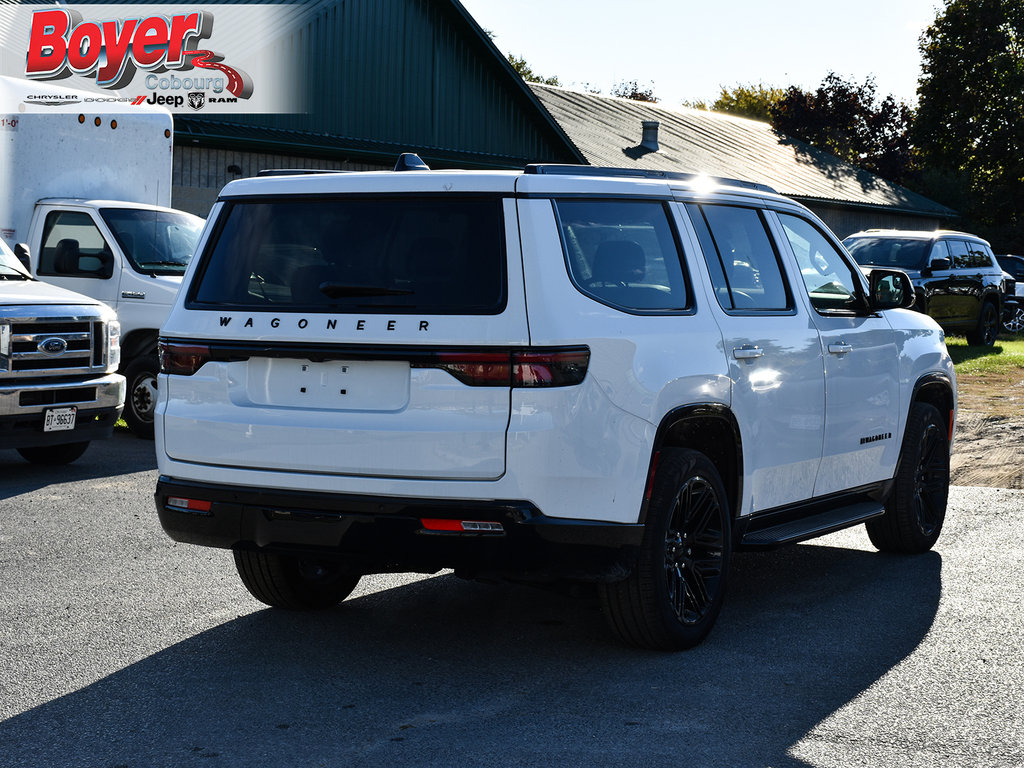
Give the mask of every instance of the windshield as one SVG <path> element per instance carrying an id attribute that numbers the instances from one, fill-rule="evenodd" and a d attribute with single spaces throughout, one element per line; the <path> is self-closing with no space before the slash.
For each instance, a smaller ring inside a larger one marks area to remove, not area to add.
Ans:
<path id="1" fill-rule="evenodd" d="M 0 279 L 31 279 L 29 274 L 11 251 L 3 240 L 0 240 Z"/>
<path id="2" fill-rule="evenodd" d="M 924 266 L 931 240 L 889 237 L 857 237 L 844 240 L 844 244 L 858 264 L 864 266 L 877 266 L 901 269 L 919 270 Z"/>
<path id="3" fill-rule="evenodd" d="M 204 222 L 201 218 L 181 212 L 120 208 L 106 208 L 99 212 L 114 235 L 123 253 L 136 271 L 149 274 L 182 275 L 191 258 Z"/>

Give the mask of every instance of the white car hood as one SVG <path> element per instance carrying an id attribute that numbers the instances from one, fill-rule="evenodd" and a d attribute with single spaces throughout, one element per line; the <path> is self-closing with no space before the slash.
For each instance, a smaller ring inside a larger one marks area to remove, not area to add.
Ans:
<path id="1" fill-rule="evenodd" d="M 86 305 L 97 306 L 101 303 L 87 296 L 36 280 L 0 280 L 0 304 L 63 305 Z"/>

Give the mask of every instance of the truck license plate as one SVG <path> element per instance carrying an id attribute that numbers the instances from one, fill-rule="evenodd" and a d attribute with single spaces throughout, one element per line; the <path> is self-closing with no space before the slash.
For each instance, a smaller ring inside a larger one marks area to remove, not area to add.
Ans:
<path id="1" fill-rule="evenodd" d="M 65 431 L 74 429 L 76 421 L 77 407 L 68 407 L 66 408 L 54 408 L 45 410 L 44 427 L 44 432 Z"/>

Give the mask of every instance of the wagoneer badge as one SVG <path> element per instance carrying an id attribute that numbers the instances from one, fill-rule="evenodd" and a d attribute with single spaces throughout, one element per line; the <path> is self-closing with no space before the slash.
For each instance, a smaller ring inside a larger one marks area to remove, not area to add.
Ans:
<path id="1" fill-rule="evenodd" d="M 53 337 L 44 340 L 38 344 L 37 350 L 49 355 L 60 355 L 67 351 L 67 343 L 65 339 L 57 337 Z"/>

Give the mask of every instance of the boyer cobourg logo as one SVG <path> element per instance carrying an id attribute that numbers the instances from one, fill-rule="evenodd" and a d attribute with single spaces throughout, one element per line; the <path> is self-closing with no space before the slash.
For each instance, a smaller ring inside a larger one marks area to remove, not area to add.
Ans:
<path id="1" fill-rule="evenodd" d="M 98 86 L 107 89 L 128 88 L 141 72 L 145 73 L 141 84 L 152 93 L 149 103 L 182 106 L 190 96 L 189 106 L 198 110 L 208 100 L 193 93 L 227 94 L 223 97 L 211 96 L 208 101 L 249 99 L 253 91 L 253 81 L 243 70 L 224 64 L 224 55 L 200 46 L 200 41 L 211 38 L 215 16 L 205 10 L 170 16 L 152 15 L 141 18 L 86 20 L 74 9 L 59 7 L 36 11 L 32 15 L 26 62 L 25 77 L 37 80 L 58 80 L 73 74 L 95 79 Z"/>

